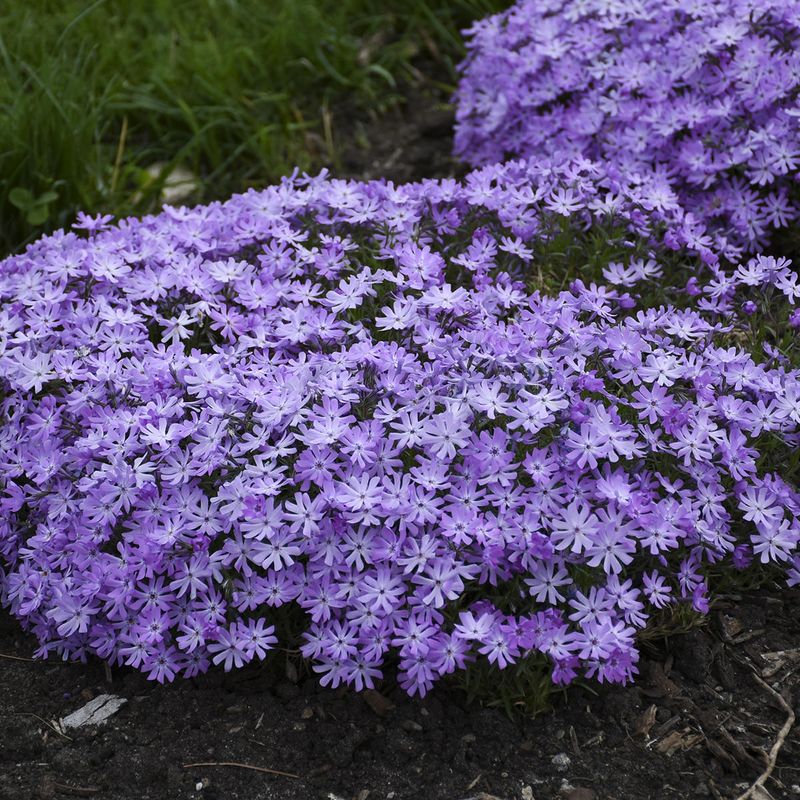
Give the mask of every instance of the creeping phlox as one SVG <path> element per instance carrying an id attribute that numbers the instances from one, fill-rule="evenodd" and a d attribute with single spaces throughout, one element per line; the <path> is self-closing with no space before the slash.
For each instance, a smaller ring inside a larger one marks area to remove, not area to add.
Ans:
<path id="1" fill-rule="evenodd" d="M 642 187 L 613 187 L 593 165 L 580 161 L 556 169 L 521 162 L 483 168 L 464 179 L 399 186 L 292 176 L 279 185 L 194 209 L 168 207 L 160 215 L 122 221 L 81 217 L 82 234 L 59 232 L 0 264 L 0 599 L 40 639 L 39 653 L 82 659 L 91 654 L 142 670 L 157 681 L 196 675 L 215 663 L 230 669 L 266 656 L 277 645 L 276 621 L 290 609 L 306 619 L 301 649 L 325 684 L 370 687 L 390 664 L 409 693 L 425 694 L 437 679 L 482 658 L 502 669 L 535 654 L 551 659 L 554 680 L 565 684 L 578 674 L 623 683 L 637 672 L 636 634 L 656 609 L 681 601 L 707 608 L 709 570 L 763 564 L 781 567 L 791 583 L 800 581 L 798 495 L 762 458 L 763 446 L 795 448 L 800 442 L 800 380 L 777 351 L 762 364 L 735 345 L 738 326 L 759 308 L 756 291 L 768 290 L 789 308 L 798 297 L 798 277 L 787 261 L 758 257 L 726 272 L 711 259 L 687 307 L 636 308 L 636 288 L 660 273 L 658 257 L 605 264 L 605 286 L 576 281 L 554 297 L 527 289 L 537 245 L 564 218 L 585 233 L 616 220 L 635 242 L 665 240 L 689 262 L 711 251 L 678 216 L 672 221 L 642 205 Z"/>
<path id="2" fill-rule="evenodd" d="M 476 23 L 468 33 L 468 53 L 457 95 L 456 153 L 473 166 L 495 162 L 511 155 L 525 158 L 562 157 L 578 154 L 612 165 L 627 175 L 654 171 L 660 180 L 674 188 L 685 210 L 752 252 L 765 243 L 772 231 L 797 217 L 800 189 L 796 184 L 800 152 L 800 45 L 800 0 L 579 0 L 520 0 L 510 10 Z"/>

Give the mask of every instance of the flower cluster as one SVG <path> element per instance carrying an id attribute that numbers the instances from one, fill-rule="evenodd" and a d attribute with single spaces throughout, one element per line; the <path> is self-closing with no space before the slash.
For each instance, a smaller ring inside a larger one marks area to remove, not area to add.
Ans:
<path id="1" fill-rule="evenodd" d="M 800 191 L 796 185 L 800 151 L 800 46 L 800 0 L 619 0 L 520 0 L 510 10 L 476 23 L 469 31 L 468 53 L 457 95 L 456 153 L 472 165 L 489 164 L 512 155 L 531 158 L 572 156 L 577 153 L 617 167 L 624 175 L 654 170 L 671 182 L 686 210 L 754 252 L 772 232 L 796 217 Z"/>
<path id="2" fill-rule="evenodd" d="M 800 581 L 798 491 L 774 473 L 781 448 L 800 444 L 800 377 L 778 354 L 761 363 L 734 345 L 748 287 L 797 300 L 799 279 L 788 262 L 758 258 L 726 274 L 687 226 L 654 212 L 641 187 L 619 187 L 585 161 L 555 169 L 518 162 L 481 169 L 463 181 L 428 181 L 406 186 L 299 177 L 219 203 L 118 223 L 82 217 L 85 234 L 57 233 L 0 265 L 0 599 L 39 637 L 41 655 L 96 656 L 142 670 L 160 682 L 198 674 L 214 663 L 229 669 L 263 657 L 277 645 L 276 621 L 291 609 L 305 619 L 302 649 L 326 685 L 371 686 L 391 662 L 408 692 L 424 694 L 439 677 L 484 658 L 501 669 L 536 653 L 551 659 L 555 681 L 568 682 L 577 674 L 623 682 L 636 673 L 635 635 L 654 611 L 680 598 L 705 608 L 708 571 L 720 565 L 776 564 Z M 576 280 L 556 297 L 529 290 L 545 245 L 566 225 L 575 246 L 622 228 L 629 257 L 602 264 L 607 286 Z M 711 276 L 693 307 L 636 308 L 636 287 L 660 275 L 660 255 L 644 252 L 662 235 L 674 256 L 690 263 L 704 256 Z"/>

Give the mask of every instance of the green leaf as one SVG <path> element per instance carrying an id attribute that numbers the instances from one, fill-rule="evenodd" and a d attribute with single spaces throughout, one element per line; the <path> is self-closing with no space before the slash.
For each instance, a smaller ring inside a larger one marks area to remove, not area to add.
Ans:
<path id="1" fill-rule="evenodd" d="M 10 190 L 8 197 L 12 205 L 21 210 L 25 211 L 34 204 L 34 198 L 32 193 L 28 189 L 21 187 L 15 187 Z"/>
<path id="2" fill-rule="evenodd" d="M 47 205 L 35 205 L 29 209 L 26 215 L 26 221 L 31 225 L 37 226 L 43 224 L 47 219 L 49 215 L 49 209 Z"/>
<path id="3" fill-rule="evenodd" d="M 48 190 L 38 197 L 37 197 L 35 201 L 37 205 L 46 205 L 58 199 L 58 193 L 52 190 Z"/>
<path id="4" fill-rule="evenodd" d="M 376 74 L 383 78 L 390 87 L 395 88 L 397 85 L 394 76 L 387 70 L 383 67 L 377 64 L 371 64 L 367 69 L 368 72 Z"/>

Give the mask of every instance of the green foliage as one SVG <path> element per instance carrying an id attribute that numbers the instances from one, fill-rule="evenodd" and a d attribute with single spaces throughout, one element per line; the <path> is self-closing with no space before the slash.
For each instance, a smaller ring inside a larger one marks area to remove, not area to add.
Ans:
<path id="1" fill-rule="evenodd" d="M 152 211 L 162 200 L 160 181 L 142 181 L 142 172 L 156 163 L 183 167 L 197 176 L 201 187 L 192 200 L 210 200 L 276 179 L 296 166 L 311 170 L 336 163 L 338 145 L 349 133 L 352 116 L 333 113 L 346 100 L 348 108 L 381 110 L 399 100 L 398 83 L 410 71 L 412 59 L 440 62 L 435 70 L 455 86 L 455 64 L 462 56 L 460 28 L 506 5 L 498 0 L 390 0 L 377 6 L 364 0 L 166 0 L 141 3 L 134 0 L 35 0 L 0 5 L 0 212 L 4 220 L 0 240 L 3 253 L 19 248 L 48 230 L 69 224 L 78 210 L 124 214 Z"/>
<path id="2" fill-rule="evenodd" d="M 469 702 L 477 702 L 487 706 L 501 708 L 512 718 L 520 714 L 534 716 L 549 709 L 551 705 L 553 696 L 558 690 L 551 680 L 552 665 L 548 658 L 539 653 L 535 653 L 502 670 L 484 660 L 473 663 L 465 671 L 459 671 L 451 679 L 466 695 Z"/>
<path id="3" fill-rule="evenodd" d="M 685 634 L 696 628 L 706 625 L 708 621 L 707 616 L 695 611 L 688 602 L 669 605 L 652 615 L 646 627 L 639 632 L 637 638 L 640 643 L 653 643 L 662 641 L 674 636 Z"/>
<path id="4" fill-rule="evenodd" d="M 8 194 L 9 203 L 23 213 L 27 223 L 32 226 L 39 226 L 46 222 L 49 215 L 49 205 L 58 198 L 58 192 L 51 190 L 47 191 L 36 197 L 29 189 L 22 187 L 14 187 Z"/>

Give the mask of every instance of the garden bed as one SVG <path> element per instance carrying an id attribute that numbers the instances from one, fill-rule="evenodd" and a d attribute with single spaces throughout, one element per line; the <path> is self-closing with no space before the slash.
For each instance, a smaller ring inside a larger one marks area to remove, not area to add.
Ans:
<path id="1" fill-rule="evenodd" d="M 0 800 L 23 798 L 264 798 L 358 800 L 417 798 L 464 800 L 518 799 L 627 800 L 740 796 L 770 765 L 769 751 L 775 749 L 776 763 L 767 787 L 773 799 L 800 797 L 800 735 L 790 723 L 800 709 L 789 694 L 800 662 L 800 591 L 774 590 L 718 600 L 707 621 L 685 632 L 675 620 L 643 647 L 639 678 L 632 687 L 573 686 L 538 717 L 470 704 L 454 686 L 440 685 L 423 700 L 409 698 L 401 688 L 387 682 L 367 693 L 325 689 L 294 659 L 278 653 L 266 663 L 225 674 L 219 667 L 197 678 L 161 687 L 130 668 L 108 672 L 94 659 L 88 665 L 30 660 L 36 644 L 6 612 L 0 612 Z M 406 108 L 353 126 L 352 139 L 341 145 L 341 175 L 402 181 L 452 174 L 457 168 L 450 156 L 450 119 L 438 94 L 421 83 L 406 88 Z M 58 721 L 105 693 L 124 698 L 124 706 L 103 727 L 60 732 Z M 341 107 L 339 117 L 344 120 L 352 111 Z"/>
<path id="2" fill-rule="evenodd" d="M 36 645 L 5 613 L 0 618 L 0 799 L 94 797 L 104 800 L 180 798 L 232 799 L 452 800 L 501 798 L 511 800 L 649 800 L 736 797 L 757 779 L 788 715 L 775 696 L 754 679 L 754 671 L 782 690 L 791 685 L 800 661 L 800 591 L 782 591 L 774 595 L 762 593 L 722 601 L 706 625 L 645 647 L 640 680 L 629 688 L 573 688 L 548 711 L 533 719 L 467 703 L 460 692 L 439 687 L 422 701 L 408 698 L 400 688 L 365 695 L 321 689 L 316 680 L 262 665 L 227 674 L 217 668 L 201 678 L 161 687 L 132 670 L 114 671 L 109 685 L 102 664 L 16 661 L 28 658 Z M 119 695 L 129 702 L 102 727 L 70 732 L 68 741 L 49 726 L 104 692 Z M 800 734 L 792 727 L 779 753 L 769 790 L 774 799 L 800 797 Z M 239 766 L 183 766 L 226 761 L 300 776 L 286 777 Z M 790 707 L 800 715 L 800 705 L 790 696 Z"/>

